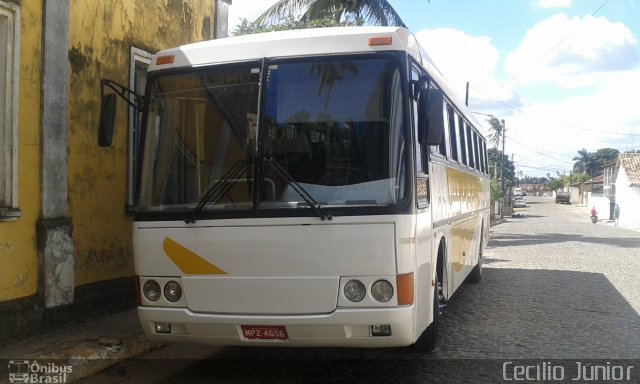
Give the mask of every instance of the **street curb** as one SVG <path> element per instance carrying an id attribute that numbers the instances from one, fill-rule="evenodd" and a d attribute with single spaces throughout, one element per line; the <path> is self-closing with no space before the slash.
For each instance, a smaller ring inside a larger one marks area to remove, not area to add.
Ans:
<path id="1" fill-rule="evenodd" d="M 67 374 L 66 379 L 67 383 L 79 380 L 96 374 L 124 360 L 131 359 L 143 355 L 161 347 L 161 344 L 153 343 L 142 333 L 138 333 L 122 338 L 101 337 L 95 340 L 70 341 L 55 347 L 56 351 L 41 351 L 31 360 L 42 362 L 49 360 L 54 361 L 56 365 L 62 365 L 71 367 L 71 372 Z"/>

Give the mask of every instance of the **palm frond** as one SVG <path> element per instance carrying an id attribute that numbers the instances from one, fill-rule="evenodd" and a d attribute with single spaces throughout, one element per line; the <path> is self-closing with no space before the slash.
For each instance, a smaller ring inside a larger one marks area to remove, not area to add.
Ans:
<path id="1" fill-rule="evenodd" d="M 321 19 L 327 16 L 331 16 L 336 22 L 340 22 L 345 9 L 342 8 L 342 0 L 310 0 L 308 7 L 301 17 L 301 20 L 308 20 Z"/>
<path id="2" fill-rule="evenodd" d="M 293 15 L 294 17 L 299 16 L 301 20 L 313 20 L 325 18 L 329 16 L 339 23 L 345 15 L 349 14 L 354 16 L 357 19 L 361 17 L 367 23 L 373 25 L 388 25 L 405 27 L 404 23 L 399 15 L 387 0 L 279 0 L 259 17 L 256 21 L 261 24 L 270 23 L 276 23 L 282 19 Z"/>
<path id="3" fill-rule="evenodd" d="M 372 24 L 386 26 L 388 25 L 393 26 L 406 27 L 400 16 L 390 4 L 385 0 L 367 0 L 362 2 L 361 8 L 364 19 Z"/>
<path id="4" fill-rule="evenodd" d="M 305 12 L 309 7 L 313 3 L 317 0 L 279 0 L 256 19 L 256 22 L 260 24 L 273 23 L 277 23 L 281 19 L 288 17 L 290 15 L 294 15 Z"/>

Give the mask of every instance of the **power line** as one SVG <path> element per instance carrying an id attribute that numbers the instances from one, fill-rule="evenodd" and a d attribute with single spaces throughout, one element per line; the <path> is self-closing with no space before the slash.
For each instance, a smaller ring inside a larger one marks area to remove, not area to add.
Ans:
<path id="1" fill-rule="evenodd" d="M 564 168 L 546 167 L 540 167 L 525 165 L 518 165 L 519 168 L 523 168 L 539 170 L 543 171 L 554 172 L 566 171 L 568 169 Z"/>
<path id="2" fill-rule="evenodd" d="M 562 124 L 569 127 L 587 131 L 598 133 L 614 135 L 627 136 L 632 136 L 636 134 L 637 133 L 630 132 L 632 133 L 625 133 L 617 132 L 603 131 L 586 128 L 577 126 L 570 124 Z"/>
<path id="3" fill-rule="evenodd" d="M 532 164 L 539 163 L 539 161 L 534 161 L 530 159 L 525 158 L 519 155 L 517 156 L 518 160 L 514 161 L 514 165 L 525 167 L 535 168 L 531 166 L 522 165 L 521 162 L 523 162 L 526 164 Z M 548 165 L 547 168 L 560 169 L 566 169 L 559 165 L 556 166 L 552 165 Z"/>
<path id="4" fill-rule="evenodd" d="M 519 142 L 511 137 L 510 140 L 522 146 L 523 147 L 535 152 L 538 153 L 538 154 L 556 161 L 565 162 L 563 163 L 574 164 L 570 161 L 564 160 L 556 158 L 532 148 L 525 145 Z"/>

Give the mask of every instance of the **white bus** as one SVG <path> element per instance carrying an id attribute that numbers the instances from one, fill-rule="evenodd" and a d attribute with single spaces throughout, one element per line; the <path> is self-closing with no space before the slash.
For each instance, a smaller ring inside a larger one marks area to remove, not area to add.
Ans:
<path id="1" fill-rule="evenodd" d="M 286 31 L 235 37 L 198 43 L 165 50 L 155 55 L 149 68 L 138 159 L 134 230 L 135 269 L 140 289 L 138 315 L 147 337 L 162 342 L 191 341 L 233 346 L 310 346 L 389 347 L 414 345 L 418 350 L 429 351 L 435 346 L 438 316 L 445 303 L 465 280 L 480 281 L 482 270 L 482 254 L 489 236 L 489 189 L 486 144 L 475 119 L 447 86 L 444 79 L 407 29 L 394 27 L 353 27 Z M 108 104 L 102 117 L 113 120 Z"/>

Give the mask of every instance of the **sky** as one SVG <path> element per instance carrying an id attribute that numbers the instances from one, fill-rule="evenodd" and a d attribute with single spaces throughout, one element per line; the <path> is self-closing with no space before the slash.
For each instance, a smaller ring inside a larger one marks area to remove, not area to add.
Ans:
<path id="1" fill-rule="evenodd" d="M 469 107 L 483 125 L 484 134 L 488 134 L 487 114 L 505 120 L 506 132 L 505 153 L 513 157 L 518 176 L 569 175 L 580 148 L 593 153 L 601 148 L 614 148 L 620 151 L 640 150 L 640 0 L 388 0 L 392 5 L 461 98 L 465 96 L 466 83 L 469 82 Z M 233 0 L 229 14 L 230 32 L 243 18 L 252 21 L 276 0 Z"/>

